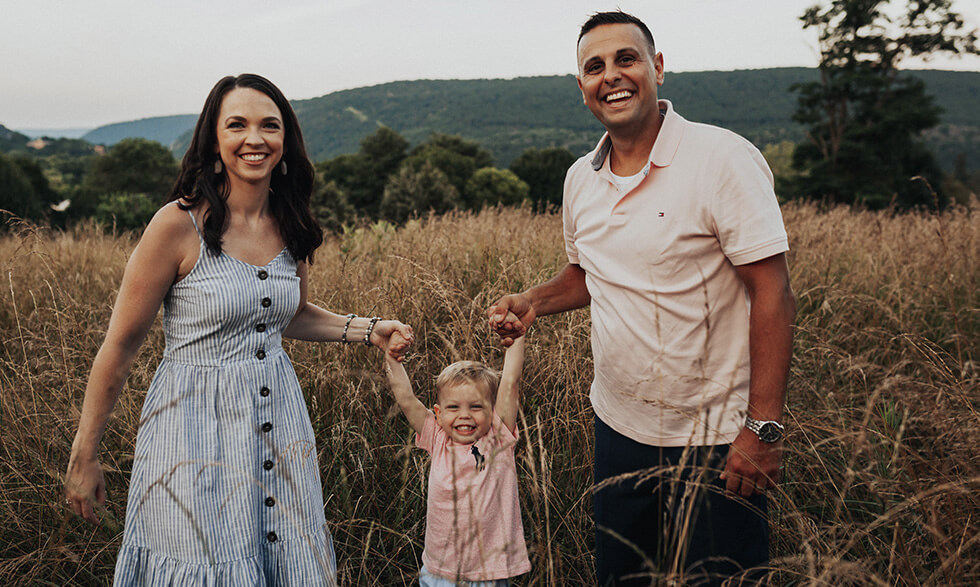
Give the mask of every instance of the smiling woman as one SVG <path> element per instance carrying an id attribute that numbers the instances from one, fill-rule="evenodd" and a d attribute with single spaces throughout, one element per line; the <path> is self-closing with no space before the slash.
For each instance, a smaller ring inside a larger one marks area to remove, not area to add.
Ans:
<path id="1" fill-rule="evenodd" d="M 227 172 L 232 189 L 237 182 L 262 183 L 270 178 L 274 167 L 282 159 L 284 139 L 282 116 L 274 101 L 260 91 L 249 88 L 236 88 L 228 93 L 221 105 L 217 135 L 219 158 Z M 287 170 L 287 165 L 283 160 L 281 170 Z"/>
<path id="2" fill-rule="evenodd" d="M 225 77 L 217 83 L 208 98 L 195 128 L 193 138 L 184 159 L 181 172 L 167 200 L 180 200 L 192 208 L 204 201 L 208 210 L 202 226 L 204 238 L 211 253 L 220 251 L 228 211 L 224 195 L 248 184 L 264 186 L 276 196 L 269 199 L 269 210 L 279 227 L 285 245 L 297 259 L 305 260 L 322 241 L 322 231 L 308 210 L 314 171 L 306 151 L 304 139 L 294 111 L 287 100 L 271 82 L 257 75 L 245 74 L 236 77 Z M 272 173 L 278 163 L 279 172 Z"/>
<path id="3" fill-rule="evenodd" d="M 90 522 L 98 523 L 97 509 L 104 507 L 106 490 L 97 451 L 108 419 L 138 351 L 162 303 L 166 349 L 146 396 L 136 441 L 123 538 L 115 572 L 115 585 L 334 585 L 336 564 L 330 534 L 326 527 L 315 440 L 302 391 L 282 344 L 282 336 L 312 341 L 359 341 L 384 348 L 398 359 L 412 341 L 412 330 L 400 322 L 335 314 L 307 302 L 307 266 L 323 237 L 308 208 L 314 178 L 294 112 L 280 91 L 263 77 L 248 74 L 221 79 L 208 97 L 168 203 L 155 214 L 127 264 L 106 336 L 93 364 L 65 480 L 68 506 Z"/>

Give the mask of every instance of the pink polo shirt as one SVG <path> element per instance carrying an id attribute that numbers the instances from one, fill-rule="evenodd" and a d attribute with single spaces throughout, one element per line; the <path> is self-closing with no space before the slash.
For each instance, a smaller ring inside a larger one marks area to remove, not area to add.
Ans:
<path id="1" fill-rule="evenodd" d="M 593 152 L 575 162 L 566 176 L 563 205 L 564 236 L 568 261 L 583 268 L 591 297 L 592 341 L 595 372 L 590 398 L 597 415 L 614 430 L 641 443 L 659 446 L 711 445 L 731 443 L 743 427 L 749 388 L 749 302 L 734 266 L 755 262 L 788 250 L 788 242 L 773 187 L 773 177 L 761 153 L 750 142 L 727 130 L 687 121 L 674 111 L 669 101 L 659 101 L 664 120 L 645 171 L 621 188 L 616 186 L 609 167 L 609 143 L 605 135 Z"/>
<path id="2" fill-rule="evenodd" d="M 514 451 L 517 439 L 494 411 L 490 431 L 473 444 L 459 444 L 452 441 L 438 424 L 432 412 L 426 418 L 421 433 L 416 436 L 416 444 L 431 454 L 428 490 L 425 543 L 422 561 L 429 572 L 451 580 L 486 581 L 514 577 L 530 571 L 520 512 Z M 479 466 L 472 450 L 475 445 L 483 459 Z"/>

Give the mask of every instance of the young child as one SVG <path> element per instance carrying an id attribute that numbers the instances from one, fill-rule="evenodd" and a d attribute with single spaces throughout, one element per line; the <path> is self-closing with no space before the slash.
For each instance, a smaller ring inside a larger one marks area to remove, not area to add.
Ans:
<path id="1" fill-rule="evenodd" d="M 528 572 L 530 568 L 521 522 L 514 451 L 518 436 L 519 383 L 524 359 L 524 340 L 523 336 L 507 349 L 501 375 L 479 362 L 461 361 L 446 367 L 437 379 L 437 401 L 431 412 L 415 396 L 405 369 L 392 355 L 386 352 L 387 372 L 394 397 L 416 433 L 416 445 L 431 454 L 428 493 L 425 541 L 420 578 L 420 587 L 494 587 L 510 585 L 509 578 Z"/>

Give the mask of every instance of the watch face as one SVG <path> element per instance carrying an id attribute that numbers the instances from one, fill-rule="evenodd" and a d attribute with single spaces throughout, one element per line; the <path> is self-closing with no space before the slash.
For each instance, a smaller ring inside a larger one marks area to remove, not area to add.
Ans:
<path id="1" fill-rule="evenodd" d="M 782 436 L 782 432 L 774 423 L 765 423 L 760 428 L 758 434 L 759 438 L 764 442 L 769 443 L 773 443 L 779 440 Z"/>

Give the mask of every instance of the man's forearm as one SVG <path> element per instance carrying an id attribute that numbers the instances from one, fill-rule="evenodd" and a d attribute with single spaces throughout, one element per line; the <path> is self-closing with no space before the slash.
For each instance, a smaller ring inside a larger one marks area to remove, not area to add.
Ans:
<path id="1" fill-rule="evenodd" d="M 793 325 L 795 318 L 795 302 L 791 290 L 773 294 L 772 299 L 759 299 L 753 301 L 750 319 L 750 378 L 749 415 L 756 420 L 782 420 L 793 341 Z"/>
<path id="2" fill-rule="evenodd" d="M 533 287 L 524 292 L 529 299 L 537 316 L 559 313 L 587 306 L 591 302 L 591 297 L 587 289 L 585 279 L 585 271 L 578 265 L 566 264 L 556 275 L 549 280 Z"/>
<path id="3" fill-rule="evenodd" d="M 796 309 L 795 297 L 790 284 L 789 273 L 785 253 L 780 254 L 748 264 L 734 267 L 745 286 L 750 300 L 749 347 L 750 355 L 750 382 L 748 415 L 757 420 L 781 420 L 784 406 L 789 367 L 792 353 L 793 331 Z"/>

